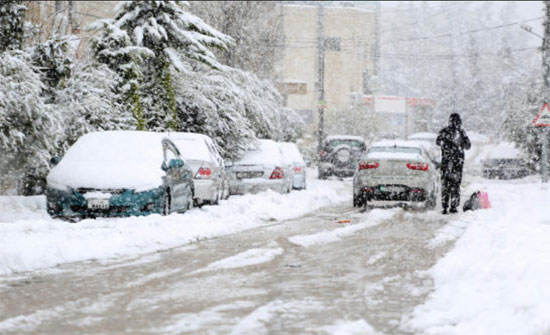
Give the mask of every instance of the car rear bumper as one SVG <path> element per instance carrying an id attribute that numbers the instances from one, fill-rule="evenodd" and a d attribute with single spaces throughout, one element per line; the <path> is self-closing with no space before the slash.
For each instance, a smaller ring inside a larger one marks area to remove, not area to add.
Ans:
<path id="1" fill-rule="evenodd" d="M 205 201 L 216 201 L 219 193 L 218 182 L 214 180 L 200 180 L 194 179 L 194 199 L 200 202 Z"/>
<path id="2" fill-rule="evenodd" d="M 359 195 L 371 206 L 386 206 L 391 207 L 396 206 L 419 207 L 423 206 L 430 198 L 432 196 L 429 191 L 423 188 L 413 187 L 409 187 L 405 185 L 378 185 L 365 187 L 359 189 Z M 400 186 L 403 190 L 399 192 L 393 192 L 381 191 L 381 186 Z"/>
<path id="3" fill-rule="evenodd" d="M 251 193 L 257 193 L 269 190 L 272 190 L 276 192 L 283 193 L 287 192 L 289 187 L 287 181 L 283 179 L 276 180 L 258 179 L 259 178 L 247 180 L 248 179 L 236 180 L 231 180 L 229 184 L 229 191 L 230 195 L 241 195 Z"/>

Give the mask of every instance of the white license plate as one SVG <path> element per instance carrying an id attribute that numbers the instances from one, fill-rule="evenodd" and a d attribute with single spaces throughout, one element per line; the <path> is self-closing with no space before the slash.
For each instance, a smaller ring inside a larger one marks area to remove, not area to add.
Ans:
<path id="1" fill-rule="evenodd" d="M 396 186 L 391 185 L 387 186 L 380 186 L 380 191 L 385 192 L 395 193 L 399 193 L 404 191 L 404 188 L 401 186 Z"/>
<path id="2" fill-rule="evenodd" d="M 109 199 L 88 199 L 88 208 L 94 210 L 104 210 L 109 209 Z"/>
<path id="3" fill-rule="evenodd" d="M 243 172 L 236 172 L 236 178 L 239 179 L 258 178 L 262 176 L 264 172 L 260 171 L 245 171 Z"/>

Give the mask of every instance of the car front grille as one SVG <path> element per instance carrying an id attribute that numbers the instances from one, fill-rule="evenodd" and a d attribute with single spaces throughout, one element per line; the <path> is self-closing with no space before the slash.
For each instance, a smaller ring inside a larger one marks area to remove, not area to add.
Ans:
<path id="1" fill-rule="evenodd" d="M 115 194 L 121 194 L 127 191 L 125 190 L 127 189 L 104 189 L 86 188 L 77 188 L 76 191 L 81 194 L 85 194 L 89 192 L 97 192 Z"/>
<path id="2" fill-rule="evenodd" d="M 85 206 L 74 205 L 70 207 L 72 211 L 77 213 L 92 214 L 100 214 L 119 213 L 123 213 L 127 212 L 130 208 L 130 206 L 110 206 L 109 209 L 102 210 L 96 209 L 90 209 L 86 206 Z"/>

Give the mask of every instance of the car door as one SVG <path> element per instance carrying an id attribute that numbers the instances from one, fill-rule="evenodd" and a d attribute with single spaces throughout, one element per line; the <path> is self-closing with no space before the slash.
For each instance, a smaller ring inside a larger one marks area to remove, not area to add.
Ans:
<path id="1" fill-rule="evenodd" d="M 169 168 L 166 172 L 166 185 L 170 188 L 171 204 L 172 210 L 177 211 L 186 209 L 188 207 L 192 188 L 192 172 L 189 166 L 184 163 L 183 166 L 179 167 Z M 184 161 L 175 145 L 169 140 L 165 139 L 163 141 L 164 161 L 167 166 L 170 166 L 170 161 L 175 160 L 179 160 Z"/>

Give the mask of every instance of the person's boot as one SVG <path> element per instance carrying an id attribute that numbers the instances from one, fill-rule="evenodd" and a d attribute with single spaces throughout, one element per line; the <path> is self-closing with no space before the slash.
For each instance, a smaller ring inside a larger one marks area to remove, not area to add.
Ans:
<path id="1" fill-rule="evenodd" d="M 446 208 L 443 208 L 442 213 L 444 215 L 446 215 L 448 213 Z"/>
<path id="2" fill-rule="evenodd" d="M 451 213 L 457 213 L 457 208 L 455 207 L 451 207 L 450 211 L 448 212 Z"/>

